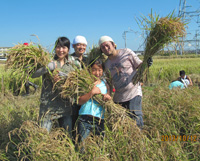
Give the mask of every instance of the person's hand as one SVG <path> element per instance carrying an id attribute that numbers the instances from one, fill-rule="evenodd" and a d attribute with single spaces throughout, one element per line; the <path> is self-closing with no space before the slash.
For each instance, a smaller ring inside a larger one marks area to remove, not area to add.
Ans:
<path id="1" fill-rule="evenodd" d="M 101 90 L 97 87 L 96 86 L 99 82 L 100 81 L 96 81 L 95 83 L 94 81 L 94 86 L 91 91 L 92 95 L 92 96 L 97 94 L 101 94 Z"/>
<path id="2" fill-rule="evenodd" d="M 152 57 L 149 57 L 147 60 L 148 67 L 149 67 L 153 64 L 153 60 Z"/>
<path id="3" fill-rule="evenodd" d="M 59 71 L 58 74 L 58 76 L 65 77 L 67 77 L 67 74 L 63 72 Z"/>
<path id="4" fill-rule="evenodd" d="M 103 100 L 106 101 L 107 101 L 112 99 L 110 95 L 108 94 L 102 94 L 103 96 Z"/>
<path id="5" fill-rule="evenodd" d="M 57 68 L 57 63 L 54 61 L 53 61 L 49 63 L 48 66 L 49 70 L 52 71 L 56 68 Z"/>
<path id="6" fill-rule="evenodd" d="M 97 87 L 95 85 L 91 91 L 92 95 L 92 96 L 97 94 L 101 94 L 101 90 Z"/>
<path id="7" fill-rule="evenodd" d="M 61 81 L 61 79 L 58 74 L 54 75 L 53 78 L 54 82 L 58 82 L 60 79 Z"/>

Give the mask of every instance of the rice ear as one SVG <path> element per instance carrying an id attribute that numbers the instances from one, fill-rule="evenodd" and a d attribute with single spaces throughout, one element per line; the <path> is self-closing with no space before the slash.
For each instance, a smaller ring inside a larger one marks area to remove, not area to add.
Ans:
<path id="1" fill-rule="evenodd" d="M 179 41 L 179 37 L 183 37 L 185 34 L 185 25 L 187 25 L 183 22 L 180 21 L 182 20 L 178 17 L 174 17 L 173 13 L 165 17 L 161 17 L 160 19 L 159 15 L 156 15 L 155 13 L 155 17 L 152 13 L 149 17 L 149 19 L 143 16 L 141 21 L 140 19 L 141 24 L 144 28 L 147 34 L 145 41 L 145 45 L 143 62 L 141 66 L 139 68 L 136 74 L 133 78 L 133 84 L 136 84 L 137 82 L 142 80 L 145 76 L 147 74 L 148 68 L 147 62 L 148 58 L 152 57 L 162 49 L 165 45 L 170 43 L 173 42 L 177 42 Z"/>
<path id="2" fill-rule="evenodd" d="M 94 78 L 89 72 L 88 67 L 86 67 L 82 69 L 77 69 L 74 71 L 69 73 L 68 76 L 68 77 L 65 82 L 62 86 L 61 97 L 66 98 L 70 98 L 68 99 L 74 100 L 74 102 L 78 104 L 78 98 L 84 94 L 88 93 L 92 88 L 93 88 L 95 79 Z M 129 112 L 119 104 L 115 104 L 112 100 L 105 102 L 103 99 L 101 94 L 97 95 L 94 95 L 92 99 L 96 100 L 98 103 L 104 107 L 106 111 L 106 115 L 105 119 L 109 122 L 109 127 L 114 130 L 120 125 L 120 126 L 124 123 L 133 124 L 134 127 L 136 125 L 134 121 L 129 117 Z"/>
<path id="3" fill-rule="evenodd" d="M 31 41 L 28 46 L 26 46 L 22 44 L 18 44 L 11 48 L 9 51 L 8 60 L 7 58 L 6 67 L 7 69 L 11 69 L 13 74 L 20 74 L 21 76 L 19 80 L 17 80 L 17 83 L 21 83 L 22 88 L 23 87 L 25 82 L 28 80 L 29 76 L 30 76 L 39 68 L 45 66 L 47 66 L 50 61 L 50 54 L 40 45 L 33 45 L 33 43 Z"/>
<path id="4" fill-rule="evenodd" d="M 97 46 L 93 46 L 90 50 L 88 54 L 87 52 L 87 64 L 89 67 L 89 62 L 91 62 L 91 60 L 100 58 L 103 62 L 105 62 L 107 58 L 107 56 L 103 54 L 99 47 Z"/>

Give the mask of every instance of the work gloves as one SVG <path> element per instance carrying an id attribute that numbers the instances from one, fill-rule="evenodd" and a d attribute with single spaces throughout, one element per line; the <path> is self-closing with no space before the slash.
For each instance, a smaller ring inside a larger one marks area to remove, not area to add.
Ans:
<path id="1" fill-rule="evenodd" d="M 52 71 L 56 68 L 56 65 L 54 61 L 53 61 L 49 63 L 48 66 L 49 70 Z M 61 71 L 58 71 L 58 76 L 65 77 L 67 77 L 67 74 Z"/>
<path id="2" fill-rule="evenodd" d="M 49 70 L 52 71 L 55 69 L 55 62 L 53 61 L 49 63 L 48 66 Z"/>

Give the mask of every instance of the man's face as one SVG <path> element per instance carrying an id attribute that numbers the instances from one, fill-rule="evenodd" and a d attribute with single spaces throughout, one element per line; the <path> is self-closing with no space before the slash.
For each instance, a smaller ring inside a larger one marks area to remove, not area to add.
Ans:
<path id="1" fill-rule="evenodd" d="M 109 56 L 113 55 L 113 50 L 114 52 L 115 48 L 112 42 L 108 41 L 107 41 L 103 43 L 102 43 L 100 47 L 102 51 L 105 55 Z"/>
<path id="2" fill-rule="evenodd" d="M 78 43 L 78 44 L 73 45 L 76 55 L 79 56 L 83 55 L 83 53 L 85 53 L 87 45 L 82 43 Z"/>

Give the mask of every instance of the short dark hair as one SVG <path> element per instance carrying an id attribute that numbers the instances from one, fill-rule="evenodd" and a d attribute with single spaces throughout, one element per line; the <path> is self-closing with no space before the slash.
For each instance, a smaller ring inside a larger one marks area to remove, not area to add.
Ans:
<path id="1" fill-rule="evenodd" d="M 182 70 L 178 73 L 180 73 L 180 76 L 184 76 L 185 75 L 185 71 L 183 70 Z"/>
<path id="2" fill-rule="evenodd" d="M 56 40 L 55 45 L 55 50 L 57 46 L 59 46 L 63 47 L 66 46 L 70 51 L 70 40 L 66 37 L 60 37 Z M 54 56 L 54 60 L 57 60 L 58 58 L 56 54 Z"/>
<path id="3" fill-rule="evenodd" d="M 70 51 L 70 40 L 66 37 L 60 37 L 56 40 L 55 44 L 55 48 L 58 46 L 64 47 L 63 46 L 69 47 L 68 48 Z"/>
<path id="4" fill-rule="evenodd" d="M 89 62 L 89 66 L 90 68 L 95 64 L 99 66 L 102 66 L 103 71 L 105 68 L 104 64 L 102 60 L 98 58 L 99 59 L 93 59 Z"/>

